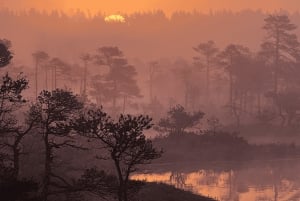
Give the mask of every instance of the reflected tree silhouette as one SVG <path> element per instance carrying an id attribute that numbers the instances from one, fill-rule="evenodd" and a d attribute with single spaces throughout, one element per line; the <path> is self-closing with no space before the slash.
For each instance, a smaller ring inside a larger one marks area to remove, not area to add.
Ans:
<path id="1" fill-rule="evenodd" d="M 176 172 L 172 172 L 170 176 L 170 180 L 169 178 L 171 184 L 172 184 L 177 188 L 185 189 L 186 187 L 186 181 L 187 177 L 184 173 Z"/>

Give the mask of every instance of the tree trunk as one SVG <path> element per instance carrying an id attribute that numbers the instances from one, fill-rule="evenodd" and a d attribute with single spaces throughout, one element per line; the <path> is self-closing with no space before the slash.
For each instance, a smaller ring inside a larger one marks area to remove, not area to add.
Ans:
<path id="1" fill-rule="evenodd" d="M 257 101 L 258 113 L 260 116 L 261 112 L 261 95 L 259 92 L 257 95 Z"/>
<path id="2" fill-rule="evenodd" d="M 291 126 L 294 118 L 295 114 L 294 112 L 288 112 L 288 124 L 287 122 L 288 126 Z"/>
<path id="3" fill-rule="evenodd" d="M 126 95 L 123 97 L 123 115 L 125 113 L 126 105 L 127 98 Z"/>
<path id="4" fill-rule="evenodd" d="M 278 187 L 276 183 L 274 185 L 274 201 L 278 201 Z"/>
<path id="5" fill-rule="evenodd" d="M 184 84 L 186 85 L 185 94 L 185 108 L 188 109 L 189 103 L 188 105 L 189 99 L 189 87 L 188 83 Z"/>
<path id="6" fill-rule="evenodd" d="M 124 189 L 124 182 L 122 173 L 120 165 L 118 160 L 117 159 L 113 159 L 114 161 L 115 166 L 116 168 L 119 181 L 118 192 L 118 201 L 128 201 L 123 197 L 125 197 L 124 194 L 125 196 Z"/>
<path id="7" fill-rule="evenodd" d="M 45 150 L 45 164 L 43 184 L 42 193 L 42 199 L 43 201 L 47 201 L 48 199 L 48 193 L 49 189 L 48 188 L 50 183 L 51 165 L 52 160 L 51 155 L 51 148 L 48 141 L 48 134 L 45 134 L 44 140 Z"/>
<path id="8" fill-rule="evenodd" d="M 276 51 L 275 54 L 275 60 L 274 75 L 274 93 L 277 94 L 278 92 L 278 72 L 280 55 L 279 54 L 279 31 L 277 30 L 276 44 L 275 51 Z"/>
<path id="9" fill-rule="evenodd" d="M 232 170 L 230 170 L 229 173 L 229 183 L 228 181 L 229 185 L 229 199 L 231 200 L 233 196 L 233 183 L 232 179 L 233 181 L 232 176 L 233 178 L 232 174 Z"/>
<path id="10" fill-rule="evenodd" d="M 247 108 L 248 110 L 248 95 L 247 90 L 245 93 L 244 91 L 243 98 L 243 108 L 244 112 L 248 112 Z"/>
<path id="11" fill-rule="evenodd" d="M 19 164 L 20 150 L 19 146 L 22 138 L 24 136 L 16 136 L 15 139 L 15 141 L 13 145 L 13 156 L 14 170 L 14 174 L 15 178 L 18 178 L 19 174 L 19 168 L 20 170 Z"/>
<path id="12" fill-rule="evenodd" d="M 83 91 L 84 101 L 85 103 L 86 95 L 87 81 L 87 61 L 85 61 L 84 64 L 84 72 L 83 87 Z"/>
<path id="13" fill-rule="evenodd" d="M 38 59 L 36 59 L 35 74 L 35 92 L 36 98 L 37 100 L 38 92 Z"/>
<path id="14" fill-rule="evenodd" d="M 279 115 L 282 121 L 281 122 L 281 127 L 284 127 L 285 125 L 286 119 L 283 113 L 282 114 L 281 106 L 279 110 Z"/>
<path id="15" fill-rule="evenodd" d="M 55 65 L 54 70 L 54 90 L 57 89 L 57 68 Z"/>
<path id="16" fill-rule="evenodd" d="M 114 94 L 113 101 L 112 105 L 113 104 L 112 106 L 114 107 L 111 109 L 113 109 L 113 113 L 115 116 L 116 112 L 116 98 Z"/>
<path id="17" fill-rule="evenodd" d="M 114 89 L 112 90 L 114 90 L 112 103 L 113 105 L 112 104 L 113 108 L 113 112 L 114 116 L 116 113 L 116 106 L 117 92 L 117 83 L 115 79 L 113 83 L 114 87 L 113 85 Z"/>
<path id="18" fill-rule="evenodd" d="M 124 201 L 128 201 L 128 192 L 127 183 L 128 182 L 124 183 L 123 188 L 123 193 Z"/>
<path id="19" fill-rule="evenodd" d="M 52 67 L 51 72 L 52 72 L 51 75 L 51 90 L 54 90 L 54 67 Z"/>
<path id="20" fill-rule="evenodd" d="M 153 76 L 151 73 L 150 76 L 149 83 L 150 81 L 149 86 L 149 90 L 150 104 L 153 102 Z"/>
<path id="21" fill-rule="evenodd" d="M 18 178 L 19 174 L 19 155 L 20 155 L 18 146 L 15 146 L 14 144 L 13 150 L 14 154 L 13 152 L 14 156 L 13 160 L 14 164 L 14 174 L 15 178 Z"/>
<path id="22" fill-rule="evenodd" d="M 45 68 L 45 87 L 47 91 L 48 89 L 48 70 L 49 69 Z"/>
<path id="23" fill-rule="evenodd" d="M 210 60 L 209 56 L 207 56 L 207 60 L 206 75 L 206 95 L 207 103 L 211 102 L 210 101 Z"/>
<path id="24" fill-rule="evenodd" d="M 233 104 L 233 78 L 231 72 L 229 74 L 229 80 L 230 78 L 229 82 L 230 80 L 229 87 L 229 105 L 231 109 L 231 113 L 234 111 L 232 110 Z"/>

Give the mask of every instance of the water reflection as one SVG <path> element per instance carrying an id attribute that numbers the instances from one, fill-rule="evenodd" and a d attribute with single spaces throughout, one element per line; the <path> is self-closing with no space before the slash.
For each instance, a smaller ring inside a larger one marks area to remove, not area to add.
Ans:
<path id="1" fill-rule="evenodd" d="M 169 184 L 181 189 L 189 190 L 190 191 L 215 198 L 221 201 L 300 201 L 300 177 L 298 172 L 300 169 L 300 160 L 277 160 L 279 161 L 256 162 L 237 164 L 228 169 L 228 164 L 223 164 L 224 168 L 221 167 L 222 165 L 211 167 L 200 168 L 197 171 L 195 167 L 189 169 L 188 171 L 185 167 L 181 172 L 177 167 L 174 171 L 174 165 L 158 166 L 152 166 L 151 173 L 137 174 L 133 175 L 131 179 L 161 182 Z"/>

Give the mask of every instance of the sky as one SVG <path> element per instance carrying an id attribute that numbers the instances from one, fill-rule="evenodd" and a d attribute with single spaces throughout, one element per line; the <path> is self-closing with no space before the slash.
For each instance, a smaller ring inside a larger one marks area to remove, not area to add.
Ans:
<path id="1" fill-rule="evenodd" d="M 260 9 L 270 11 L 282 9 L 294 12 L 300 10 L 300 0 L 0 0 L 0 6 L 18 10 L 34 8 L 45 10 L 56 9 L 63 10 L 70 13 L 72 9 L 80 8 L 85 11 L 89 10 L 92 15 L 100 11 L 107 14 L 124 13 L 130 13 L 138 11 L 145 11 L 161 9 L 162 10 L 169 14 L 177 10 L 184 10 L 189 11 L 198 10 L 203 12 L 207 12 L 211 10 L 229 10 L 237 11 L 245 9 L 253 9 L 255 10 Z"/>

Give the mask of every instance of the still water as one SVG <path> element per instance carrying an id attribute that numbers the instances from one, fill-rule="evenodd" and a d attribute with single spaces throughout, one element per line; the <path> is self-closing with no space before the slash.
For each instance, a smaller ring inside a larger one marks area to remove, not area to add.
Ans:
<path id="1" fill-rule="evenodd" d="M 300 201 L 300 159 L 285 159 L 281 160 L 262 161 L 242 162 L 222 162 L 206 164 L 200 163 L 184 163 L 154 164 L 148 167 L 147 171 L 133 175 L 131 179 L 144 180 L 151 182 L 160 182 L 172 185 L 178 188 L 190 191 L 199 194 L 211 197 L 221 201 Z"/>

